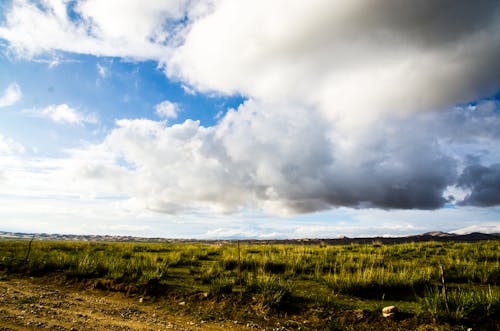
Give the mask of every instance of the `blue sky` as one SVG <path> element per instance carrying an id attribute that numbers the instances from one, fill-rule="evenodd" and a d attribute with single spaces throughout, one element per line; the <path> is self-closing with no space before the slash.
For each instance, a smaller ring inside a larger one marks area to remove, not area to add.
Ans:
<path id="1" fill-rule="evenodd" d="M 121 118 L 139 119 L 144 118 L 159 120 L 159 116 L 155 112 L 155 106 L 165 100 L 181 105 L 177 117 L 169 120 L 170 124 L 180 123 L 189 118 L 198 119 L 203 126 L 213 125 L 217 120 L 227 109 L 236 107 L 244 100 L 237 96 L 222 96 L 186 93 L 182 87 L 182 83 L 169 80 L 154 61 L 132 62 L 117 58 L 61 53 L 57 55 L 57 59 L 31 60 L 8 57 L 5 51 L 1 58 L 1 87 L 6 88 L 14 81 L 21 87 L 24 98 L 0 113 L 2 133 L 46 155 L 58 155 L 63 149 L 79 146 L 82 140 L 89 142 L 99 142 L 114 125 L 115 120 Z M 95 114 L 98 118 L 98 123 L 66 127 L 51 123 L 43 119 L 27 115 L 19 116 L 22 111 L 28 109 L 42 108 L 54 104 L 66 104 L 82 113 Z"/>
<path id="2" fill-rule="evenodd" d="M 493 4 L 456 3 L 453 11 L 443 10 L 444 1 L 413 7 L 413 3 L 333 3 L 329 1 L 187 1 L 11 0 L 0 4 L 0 230 L 206 238 L 263 238 L 404 235 L 437 230 L 500 232 L 500 69 L 496 60 L 500 55 L 500 5 Z"/>

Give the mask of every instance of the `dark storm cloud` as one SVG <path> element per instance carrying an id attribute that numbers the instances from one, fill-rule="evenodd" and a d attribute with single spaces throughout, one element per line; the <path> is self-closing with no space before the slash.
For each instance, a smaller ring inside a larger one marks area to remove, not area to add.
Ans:
<path id="1" fill-rule="evenodd" d="M 437 141 L 436 132 L 430 127 L 417 126 L 419 116 L 413 116 L 404 120 L 392 119 L 387 119 L 375 126 L 369 135 L 356 139 L 358 146 L 355 155 L 349 155 L 337 169 L 334 176 L 335 180 L 330 182 L 329 192 L 326 196 L 329 203 L 335 206 L 376 207 L 388 209 L 435 209 L 443 206 L 446 202 L 442 195 L 447 186 L 452 185 L 456 179 L 456 160 L 445 153 Z"/>
<path id="2" fill-rule="evenodd" d="M 432 0 L 416 1 L 386 1 L 368 2 L 364 9 L 367 18 L 359 25 L 379 28 L 385 26 L 388 33 L 396 35 L 404 35 L 411 39 L 410 43 L 419 42 L 425 45 L 434 46 L 446 45 L 447 42 L 454 42 L 481 31 L 492 24 L 498 19 L 500 4 L 497 0 L 467 1 L 445 0 L 438 1 Z"/>
<path id="3" fill-rule="evenodd" d="M 479 206 L 483 207 L 500 205 L 500 164 L 494 164 L 490 166 L 485 166 L 478 164 L 472 165 L 465 168 L 458 181 L 458 186 L 471 191 L 460 204 L 467 205 Z"/>

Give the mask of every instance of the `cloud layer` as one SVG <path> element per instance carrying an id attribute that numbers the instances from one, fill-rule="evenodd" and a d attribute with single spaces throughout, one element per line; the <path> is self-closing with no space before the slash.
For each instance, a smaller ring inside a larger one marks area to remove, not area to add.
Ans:
<path id="1" fill-rule="evenodd" d="M 250 208 L 277 214 L 305 213 L 336 207 L 399 209 L 437 209 L 454 200 L 444 195 L 450 187 L 467 190 L 465 199 L 458 203 L 482 206 L 498 205 L 498 149 L 500 136 L 499 105 L 493 98 L 500 88 L 500 3 L 496 1 L 462 2 L 450 1 L 363 1 L 335 2 L 328 0 L 296 1 L 273 1 L 259 0 L 244 2 L 230 0 L 190 2 L 160 1 L 77 1 L 72 8 L 66 1 L 47 0 L 36 6 L 24 0 L 14 0 L 0 31 L 0 35 L 17 54 L 27 57 L 58 50 L 80 53 L 157 60 L 167 76 L 198 92 L 244 96 L 247 100 L 236 109 L 229 110 L 216 125 L 205 127 L 193 119 L 169 127 L 165 121 L 120 119 L 103 142 L 72 154 L 71 171 L 76 188 L 109 194 L 126 194 L 132 201 L 152 210 L 167 213 L 178 213 L 203 209 L 224 213 Z M 48 107 L 39 113 L 61 122 L 78 123 L 86 121 L 66 105 Z M 156 109 L 159 116 L 175 119 L 178 109 L 170 103 L 161 103 Z"/>
<path id="2" fill-rule="evenodd" d="M 397 117 L 379 122 L 370 132 L 356 133 L 339 140 L 331 140 L 331 127 L 321 114 L 305 107 L 263 104 L 256 101 L 247 101 L 237 109 L 229 111 L 216 126 L 204 127 L 196 121 L 188 121 L 168 127 L 165 122 L 146 120 L 120 120 L 102 144 L 91 147 L 75 166 L 75 180 L 102 187 L 107 181 L 110 192 L 125 193 L 150 210 L 174 214 L 208 209 L 216 212 L 229 213 L 245 209 L 261 209 L 271 214 L 284 215 L 308 212 L 342 206 L 361 208 L 373 207 L 387 209 L 436 209 L 451 201 L 445 194 L 448 188 L 456 185 L 470 193 L 460 204 L 471 204 L 476 191 L 498 187 L 496 166 L 488 171 L 472 172 L 465 164 L 452 149 L 469 146 L 468 152 L 481 151 L 475 147 L 477 128 L 498 127 L 491 122 L 493 117 L 498 123 L 498 107 L 485 115 L 483 107 L 475 107 L 464 120 L 463 110 L 417 114 L 403 118 Z M 454 127 L 463 129 L 458 140 Z M 498 205 L 499 201 L 494 201 L 489 205 Z M 498 136 L 489 140 L 498 142 Z"/>
<path id="3" fill-rule="evenodd" d="M 427 1 L 416 4 L 406 1 L 396 3 L 389 1 L 376 2 L 362 1 L 338 2 L 315 0 L 310 2 L 296 1 L 255 1 L 247 3 L 220 0 L 212 13 L 190 24 L 183 44 L 173 52 L 166 64 L 168 74 L 181 79 L 202 91 L 215 91 L 230 94 L 237 93 L 265 100 L 289 100 L 313 105 L 332 119 L 346 122 L 353 125 L 385 113 L 406 113 L 415 111 L 445 109 L 453 104 L 472 101 L 496 91 L 500 82 L 500 67 L 496 60 L 500 55 L 500 24 L 498 3 L 489 1 L 475 3 L 444 1 Z"/>

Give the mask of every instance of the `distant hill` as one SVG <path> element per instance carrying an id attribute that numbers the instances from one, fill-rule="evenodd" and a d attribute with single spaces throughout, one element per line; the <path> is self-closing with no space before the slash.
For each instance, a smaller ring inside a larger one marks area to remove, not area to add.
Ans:
<path id="1" fill-rule="evenodd" d="M 325 244 L 329 245 L 358 244 L 370 244 L 374 243 L 387 244 L 392 244 L 413 242 L 436 241 L 472 242 L 488 240 L 500 240 L 500 233 L 490 234 L 476 232 L 468 234 L 456 234 L 441 232 L 436 232 L 429 232 L 417 235 L 397 237 L 365 237 L 351 238 L 347 237 L 333 238 L 313 238 L 291 239 L 277 239 L 269 240 L 247 239 L 240 240 L 240 242 L 258 244 L 274 244 L 278 243 L 285 244 L 303 244 L 310 245 Z M 216 240 L 186 239 L 152 238 L 128 236 L 96 235 L 49 234 L 43 233 L 24 233 L 0 231 L 0 239 L 21 239 L 52 240 L 79 241 L 106 242 L 151 242 L 174 243 L 229 243 L 236 242 L 236 239 Z"/>

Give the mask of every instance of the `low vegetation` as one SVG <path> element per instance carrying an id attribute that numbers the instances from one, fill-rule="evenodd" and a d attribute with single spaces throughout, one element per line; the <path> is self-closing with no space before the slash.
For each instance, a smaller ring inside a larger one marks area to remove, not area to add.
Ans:
<path id="1" fill-rule="evenodd" d="M 279 323 L 285 329 L 337 330 L 386 329 L 462 330 L 467 328 L 500 329 L 497 316 L 500 316 L 500 241 L 486 241 L 474 243 L 433 242 L 386 245 L 379 244 L 333 246 L 323 245 L 242 245 L 239 252 L 236 243 L 223 245 L 197 244 L 97 243 L 90 242 L 34 241 L 28 254 L 29 241 L 13 240 L 1 240 L 0 245 L 0 277 L 27 276 L 44 277 L 110 291 L 121 291 L 130 296 L 149 297 L 168 306 L 172 298 L 180 298 L 188 304 L 177 307 L 180 312 L 193 315 L 202 320 L 237 319 L 256 324 Z M 397 318 L 390 321 L 380 316 L 381 307 L 395 304 L 401 310 Z"/>

